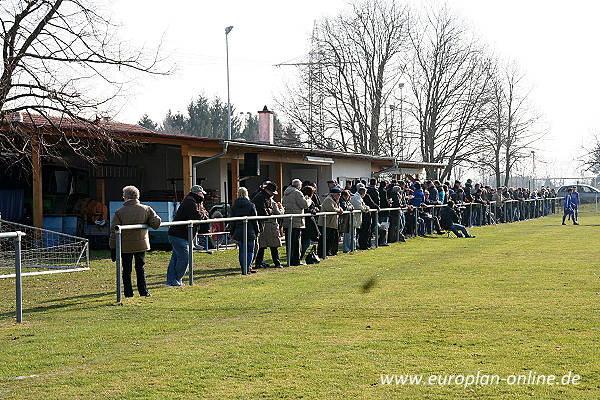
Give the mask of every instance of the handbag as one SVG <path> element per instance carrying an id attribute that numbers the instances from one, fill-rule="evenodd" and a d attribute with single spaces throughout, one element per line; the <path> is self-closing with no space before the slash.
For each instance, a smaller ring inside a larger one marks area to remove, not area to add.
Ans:
<path id="1" fill-rule="evenodd" d="M 316 245 L 313 245 L 313 246 L 309 253 L 306 255 L 305 260 L 307 264 L 318 264 L 321 260 L 317 254 Z"/>
<path id="2" fill-rule="evenodd" d="M 305 218 L 305 229 L 308 236 L 311 240 L 312 241 L 318 241 L 320 237 L 321 233 L 319 228 L 315 219 L 316 218 L 311 215 L 306 217 Z"/>

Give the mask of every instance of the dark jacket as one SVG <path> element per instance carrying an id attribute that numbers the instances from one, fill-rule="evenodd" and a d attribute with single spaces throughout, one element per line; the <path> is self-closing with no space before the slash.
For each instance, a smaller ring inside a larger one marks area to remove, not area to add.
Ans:
<path id="1" fill-rule="evenodd" d="M 378 191 L 379 193 L 379 204 L 382 209 L 385 208 L 389 208 L 390 204 L 388 200 L 388 192 L 384 186 L 380 186 Z M 380 214 L 379 215 L 383 217 L 387 217 L 389 212 L 385 211 L 386 212 L 380 212 Z"/>
<path id="2" fill-rule="evenodd" d="M 443 229 L 450 230 L 453 224 L 459 222 L 459 217 L 455 210 L 448 206 L 444 206 L 446 207 L 442 207 L 440 217 L 440 225 Z"/>
<path id="3" fill-rule="evenodd" d="M 365 195 L 364 202 L 370 207 L 374 209 L 376 208 L 379 209 L 380 207 L 379 191 L 377 187 L 373 186 L 368 186 L 367 189 L 367 195 L 369 195 L 374 205 L 376 204 L 376 206 L 371 206 L 368 202 Z"/>
<path id="4" fill-rule="evenodd" d="M 189 193 L 181 202 L 174 217 L 174 221 L 201 220 L 208 219 L 208 213 L 204 207 L 203 204 L 204 197 L 195 193 Z M 168 235 L 188 240 L 188 227 L 185 225 L 180 225 L 176 226 L 169 226 Z M 194 237 L 201 229 L 203 233 L 208 231 L 208 224 L 204 224 L 200 225 L 195 225 L 193 233 Z"/>
<path id="5" fill-rule="evenodd" d="M 265 190 L 261 190 L 253 197 L 251 201 L 255 206 L 257 215 L 262 216 L 269 216 L 273 214 L 272 201 L 272 197 Z M 265 220 L 259 220 L 258 223 L 260 231 L 264 230 Z"/>
<path id="6" fill-rule="evenodd" d="M 248 198 L 239 198 L 234 201 L 231 210 L 232 217 L 253 216 L 257 215 L 256 207 Z M 230 227 L 230 231 L 234 239 L 239 242 L 243 241 L 244 229 L 244 225 L 243 221 L 232 221 Z M 257 220 L 249 220 L 247 226 L 247 238 L 249 242 L 255 240 L 258 235 L 259 231 Z"/>

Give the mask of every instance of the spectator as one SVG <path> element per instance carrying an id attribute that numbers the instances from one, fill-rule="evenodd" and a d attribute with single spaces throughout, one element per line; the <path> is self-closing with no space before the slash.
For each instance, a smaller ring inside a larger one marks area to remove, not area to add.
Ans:
<path id="1" fill-rule="evenodd" d="M 282 245 L 279 236 L 279 229 L 277 220 L 258 220 L 258 224 L 261 232 L 258 238 L 258 251 L 256 252 L 255 267 L 260 268 L 267 268 L 270 266 L 263 262 L 265 249 L 266 247 L 270 248 L 273 261 L 276 267 L 281 267 L 278 252 L 278 247 Z M 279 193 L 277 191 L 277 186 L 274 182 L 267 181 L 263 188 L 252 200 L 256 208 L 257 215 L 262 216 L 269 216 L 275 214 L 283 214 L 280 212 L 276 212 L 277 205 L 273 199 L 274 195 Z"/>
<path id="2" fill-rule="evenodd" d="M 379 201 L 379 192 L 376 186 L 377 182 L 375 179 L 370 179 L 370 184 L 367 188 L 367 192 L 363 199 L 365 203 L 369 208 L 371 210 L 380 210 Z M 378 220 L 375 213 L 369 213 L 368 217 L 365 215 L 362 222 L 368 230 L 364 230 L 364 234 L 368 234 L 368 248 L 371 248 L 372 246 L 371 240 L 378 226 Z M 366 226 L 367 222 L 369 224 L 367 228 Z"/>
<path id="3" fill-rule="evenodd" d="M 337 186 L 338 186 L 338 182 L 335 180 L 328 180 L 327 182 L 328 192 L 332 187 Z"/>
<path id="4" fill-rule="evenodd" d="M 465 226 L 458 223 L 460 219 L 454 208 L 454 202 L 450 199 L 447 204 L 442 208 L 441 215 L 441 224 L 442 228 L 452 231 L 457 237 L 474 238 L 475 236 L 469 234 Z"/>
<path id="5" fill-rule="evenodd" d="M 356 228 L 351 220 L 354 216 L 351 214 L 344 214 L 339 216 L 339 233 L 343 235 L 342 249 L 344 253 L 347 253 L 354 250 L 355 246 L 352 246 L 352 237 L 356 237 Z M 352 195 L 350 191 L 346 189 L 342 191 L 340 199 L 340 208 L 344 211 L 353 211 L 354 207 L 350 200 Z"/>
<path id="6" fill-rule="evenodd" d="M 397 241 L 406 242 L 405 238 L 402 232 L 404 228 L 404 212 L 400 210 L 390 212 L 390 225 L 388 235 L 388 243 L 393 243 Z M 392 208 L 406 208 L 403 191 L 400 186 L 397 185 L 392 187 L 390 198 Z M 400 183 L 404 186 L 404 181 Z"/>
<path id="7" fill-rule="evenodd" d="M 151 296 L 147 289 L 144 266 L 145 264 L 145 252 L 151 249 L 149 240 L 148 229 L 122 230 L 121 241 L 122 239 L 121 249 L 122 275 L 125 297 L 133 297 L 133 291 L 131 278 L 133 258 L 135 261 L 137 288 L 140 296 Z M 154 229 L 158 229 L 161 223 L 161 219 L 151 207 L 141 204 L 139 200 L 139 190 L 134 186 L 127 186 L 123 188 L 123 206 L 116 211 L 111 222 L 111 229 L 109 241 L 109 246 L 111 250 L 116 249 L 116 241 L 115 226 L 120 225 L 148 224 Z M 116 253 L 111 252 L 112 256 L 114 253 L 113 261 L 116 261 Z"/>
<path id="8" fill-rule="evenodd" d="M 304 217 L 293 218 L 291 225 L 288 218 L 286 219 L 284 227 L 286 231 L 286 240 L 287 252 L 289 259 L 289 265 L 295 266 L 300 265 L 300 241 L 301 233 L 305 226 Z M 284 192 L 282 202 L 282 204 L 288 214 L 304 214 L 304 210 L 308 208 L 312 203 L 310 197 L 303 194 L 300 190 L 302 183 L 299 179 L 294 179 Z"/>
<path id="9" fill-rule="evenodd" d="M 351 197 L 351 203 L 355 210 L 363 211 L 360 213 L 354 213 L 354 226 L 358 228 L 358 239 L 359 249 L 364 250 L 370 248 L 370 229 L 369 208 L 364 201 L 366 194 L 366 188 L 363 186 L 358 188 L 357 192 Z M 368 221 L 365 223 L 365 218 Z"/>
<path id="10" fill-rule="evenodd" d="M 319 220 L 318 224 L 321 228 L 322 232 L 326 221 L 326 234 L 321 236 L 319 246 L 319 253 L 320 257 L 331 256 L 337 256 L 339 240 L 339 233 L 338 229 L 339 221 L 339 214 L 343 213 L 343 211 L 339 204 L 342 191 L 339 186 L 334 186 L 330 188 L 330 194 L 327 196 L 322 205 L 321 211 L 326 212 L 336 212 L 336 215 L 319 216 Z"/>
<path id="11" fill-rule="evenodd" d="M 188 267 L 189 254 L 188 229 L 187 225 L 178 225 L 174 226 L 170 226 L 168 232 L 168 240 L 172 247 L 172 255 L 167 270 L 166 287 L 184 287 L 182 279 L 186 272 Z M 203 220 L 208 218 L 208 213 L 203 206 L 204 196 L 206 193 L 200 185 L 194 185 L 190 190 L 189 194 L 184 198 L 178 208 L 173 221 Z M 209 224 L 193 225 L 193 238 L 200 231 L 206 233 L 210 229 Z"/>
<path id="12" fill-rule="evenodd" d="M 304 182 L 308 185 L 303 186 L 301 190 L 302 193 L 310 198 L 312 202 L 306 210 L 305 209 L 306 215 L 304 218 L 305 222 L 305 227 L 302 231 L 301 236 L 301 249 L 300 260 L 303 259 L 308 249 L 313 242 L 318 242 L 321 235 L 321 232 L 318 227 L 316 217 L 313 215 L 320 211 L 321 207 L 320 201 L 316 192 L 316 184 Z"/>
<path id="13" fill-rule="evenodd" d="M 495 217 L 497 221 L 506 221 L 504 218 L 504 208 L 505 198 L 502 194 L 502 189 L 500 188 L 496 190 L 492 189 L 492 196 L 491 200 L 494 204 L 494 209 Z"/>
<path id="14" fill-rule="evenodd" d="M 231 221 L 230 230 L 234 240 L 238 241 L 239 253 L 239 261 L 242 272 L 247 268 L 247 272 L 252 273 L 257 272 L 251 266 L 253 261 L 256 245 L 256 240 L 260 232 L 260 226 L 257 220 L 250 220 L 245 224 L 242 221 Z M 238 197 L 234 202 L 231 208 L 232 217 L 256 216 L 257 212 L 255 204 L 250 201 L 246 187 L 240 187 L 238 190 Z M 246 242 L 244 242 L 244 234 L 244 226 L 246 225 Z"/>

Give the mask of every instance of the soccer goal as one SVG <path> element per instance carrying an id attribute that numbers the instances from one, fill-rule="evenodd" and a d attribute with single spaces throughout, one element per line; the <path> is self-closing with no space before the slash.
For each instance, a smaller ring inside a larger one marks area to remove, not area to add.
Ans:
<path id="1" fill-rule="evenodd" d="M 19 231 L 25 233 L 21 240 L 21 254 L 22 276 L 38 275 L 80 271 L 89 270 L 89 247 L 87 239 L 39 228 L 7 221 L 0 219 L 0 233 Z M 15 249 L 12 241 L 7 239 L 0 239 L 0 278 L 16 278 L 15 261 Z"/>

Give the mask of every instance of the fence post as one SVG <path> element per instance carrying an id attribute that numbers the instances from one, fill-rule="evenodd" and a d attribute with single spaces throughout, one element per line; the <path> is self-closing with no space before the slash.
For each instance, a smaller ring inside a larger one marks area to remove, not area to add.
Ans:
<path id="1" fill-rule="evenodd" d="M 350 219 L 351 227 L 351 231 L 350 233 L 351 243 L 350 249 L 353 253 L 356 249 L 356 229 L 354 225 L 354 215 L 356 211 L 357 210 L 354 210 L 350 212 L 350 216 L 351 220 Z M 363 211 L 358 211 L 361 212 Z"/>
<path id="2" fill-rule="evenodd" d="M 323 259 L 327 259 L 327 219 L 327 215 L 323 215 Z"/>
<path id="3" fill-rule="evenodd" d="M 400 240 L 400 236 L 401 228 L 403 224 L 402 223 L 403 210 L 401 209 L 399 210 L 398 211 L 398 219 L 397 226 L 396 239 L 398 243 Z"/>
<path id="4" fill-rule="evenodd" d="M 247 275 L 248 273 L 248 220 L 246 217 L 243 222 L 243 240 L 242 249 L 239 251 L 243 251 L 243 256 L 242 275 Z"/>
<path id="5" fill-rule="evenodd" d="M 22 232 L 17 231 L 17 235 L 15 238 L 15 250 L 16 284 L 16 319 L 17 323 L 22 323 L 22 278 L 21 271 L 22 273 L 21 244 L 21 238 Z"/>
<path id="6" fill-rule="evenodd" d="M 188 264 L 189 284 L 193 286 L 193 249 L 194 251 L 193 242 L 193 238 L 194 234 L 193 229 L 194 226 L 192 222 L 188 226 Z M 208 250 L 208 245 L 207 247 L 207 252 Z"/>
<path id="7" fill-rule="evenodd" d="M 122 283 L 121 278 L 121 251 L 122 253 L 121 244 L 122 239 L 120 227 L 118 226 L 115 227 L 116 249 L 116 266 L 117 298 L 117 302 L 121 302 Z"/>
<path id="8" fill-rule="evenodd" d="M 375 248 L 377 248 L 380 246 L 378 245 L 379 239 L 379 212 L 377 209 L 375 212 Z"/>
<path id="9" fill-rule="evenodd" d="M 414 211 L 414 218 L 415 226 L 414 233 L 414 237 L 418 236 L 418 228 L 419 230 L 418 221 L 418 207 L 415 206 L 413 209 Z"/>
<path id="10" fill-rule="evenodd" d="M 287 266 L 290 267 L 290 263 L 291 257 L 290 252 L 291 254 L 291 244 L 293 221 L 293 216 L 290 216 L 289 226 L 286 243 L 286 258 Z"/>

